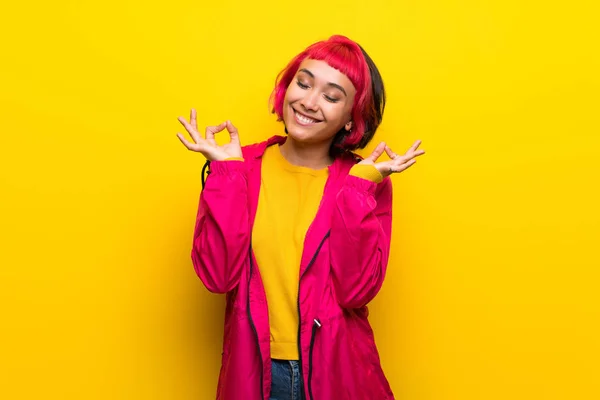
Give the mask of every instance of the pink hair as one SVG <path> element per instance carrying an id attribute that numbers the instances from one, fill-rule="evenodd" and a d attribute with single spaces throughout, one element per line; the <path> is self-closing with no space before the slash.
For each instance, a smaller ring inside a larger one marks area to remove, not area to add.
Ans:
<path id="1" fill-rule="evenodd" d="M 283 106 L 286 90 L 296 74 L 301 63 L 307 58 L 315 60 L 325 61 L 328 65 L 344 74 L 350 79 L 356 90 L 356 94 L 351 112 L 353 124 L 351 132 L 345 135 L 341 147 L 348 149 L 354 149 L 361 143 L 367 127 L 366 121 L 376 120 L 376 111 L 373 100 L 372 84 L 369 67 L 360 46 L 355 42 L 344 36 L 334 35 L 327 40 L 318 42 L 311 45 L 291 60 L 285 68 L 278 74 L 275 87 L 271 95 L 270 100 L 273 106 L 272 112 L 277 114 L 279 122 L 283 120 Z"/>

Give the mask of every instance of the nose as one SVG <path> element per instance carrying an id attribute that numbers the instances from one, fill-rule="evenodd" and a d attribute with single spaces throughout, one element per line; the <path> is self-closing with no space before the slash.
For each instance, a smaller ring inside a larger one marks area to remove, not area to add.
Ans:
<path id="1" fill-rule="evenodd" d="M 316 111 L 318 107 L 317 108 L 318 102 L 318 92 L 315 90 L 309 90 L 301 100 L 300 103 L 303 107 L 303 108 L 307 110 Z"/>

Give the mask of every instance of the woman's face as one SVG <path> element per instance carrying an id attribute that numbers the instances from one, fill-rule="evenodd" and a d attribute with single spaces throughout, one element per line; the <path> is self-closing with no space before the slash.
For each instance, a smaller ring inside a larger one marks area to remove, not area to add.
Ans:
<path id="1" fill-rule="evenodd" d="M 351 113 L 356 91 L 348 77 L 339 71 L 329 66 L 326 62 L 312 59 L 305 59 L 300 65 L 294 78 L 288 87 L 285 95 L 283 107 L 283 119 L 289 135 L 295 140 L 304 143 L 318 143 L 332 140 L 336 133 L 343 127 L 348 130 L 352 127 Z"/>

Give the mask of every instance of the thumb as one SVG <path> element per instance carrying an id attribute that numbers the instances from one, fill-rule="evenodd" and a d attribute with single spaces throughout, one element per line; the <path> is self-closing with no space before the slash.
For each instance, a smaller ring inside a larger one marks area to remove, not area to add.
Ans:
<path id="1" fill-rule="evenodd" d="M 382 155 L 386 147 L 385 141 L 378 144 L 378 145 L 371 154 L 371 155 L 366 158 L 366 159 L 370 160 L 374 163 L 376 162 L 378 158 Z"/>

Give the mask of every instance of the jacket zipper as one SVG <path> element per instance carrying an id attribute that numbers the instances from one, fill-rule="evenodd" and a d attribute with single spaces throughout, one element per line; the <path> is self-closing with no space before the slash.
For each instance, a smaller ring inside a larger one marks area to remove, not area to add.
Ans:
<path id="1" fill-rule="evenodd" d="M 249 320 L 252 328 L 255 334 L 257 346 L 260 362 L 261 367 L 260 368 L 260 377 L 261 375 L 260 384 L 261 400 L 264 399 L 264 395 L 263 368 L 264 368 L 260 346 L 260 344 L 257 330 L 252 317 L 250 305 L 250 283 L 252 275 L 253 270 L 253 266 L 251 244 L 250 246 L 249 253 L 250 265 L 250 269 L 248 281 L 248 287 L 247 308 Z"/>
<path id="2" fill-rule="evenodd" d="M 330 229 L 320 243 L 315 253 L 307 266 L 300 277 L 299 282 L 298 295 L 297 304 L 299 317 L 298 330 L 298 339 L 299 361 L 302 372 L 302 359 L 301 338 L 301 334 L 302 316 L 300 308 L 300 282 L 302 277 L 315 261 L 325 241 L 330 235 Z M 316 323 L 313 327 L 313 334 L 311 340 L 311 354 L 309 354 L 309 376 L 308 385 L 310 400 L 313 400 L 312 393 L 311 383 L 312 355 L 312 350 L 314 338 L 315 329 Z M 317 321 L 315 318 L 315 322 Z"/>
<path id="3" fill-rule="evenodd" d="M 321 327 L 322 325 L 318 318 L 314 318 L 314 323 L 312 329 L 312 333 L 310 345 L 309 356 L 309 369 L 308 380 L 309 396 L 310 400 L 313 400 L 312 387 L 312 377 L 313 369 L 312 371 L 313 361 L 313 350 L 314 346 L 315 336 L 317 329 Z"/>

